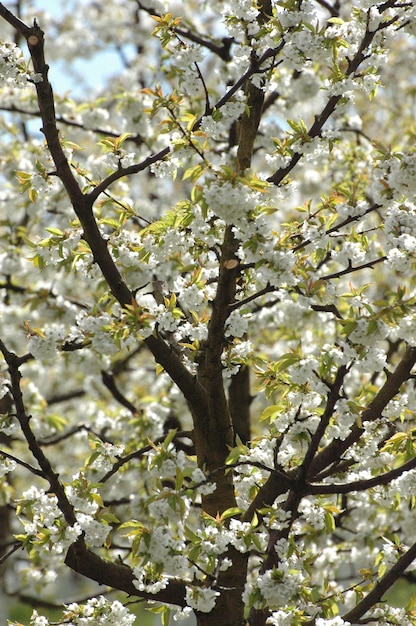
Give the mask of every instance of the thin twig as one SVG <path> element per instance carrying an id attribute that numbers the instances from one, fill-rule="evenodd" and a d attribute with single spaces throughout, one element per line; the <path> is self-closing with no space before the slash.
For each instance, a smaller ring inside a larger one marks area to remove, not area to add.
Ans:
<path id="1" fill-rule="evenodd" d="M 2 564 L 13 554 L 18 550 L 22 548 L 22 543 L 20 542 L 16 542 L 13 546 L 7 553 L 0 557 L 0 564 Z"/>
<path id="2" fill-rule="evenodd" d="M 98 481 L 101 483 L 107 482 L 111 476 L 112 476 L 124 465 L 134 459 L 140 458 L 152 450 L 154 450 L 156 445 L 163 443 L 166 438 L 166 434 L 154 440 L 152 443 L 151 443 L 123 457 L 119 457 L 117 461 L 113 465 L 113 467 Z M 178 431 L 175 435 L 172 441 L 173 443 L 180 438 L 188 438 L 193 439 L 193 431 Z"/>
<path id="3" fill-rule="evenodd" d="M 44 477 L 43 472 L 18 458 L 2 450 L 0 450 L 0 455 L 3 457 L 13 461 L 17 464 L 27 469 L 32 473 L 38 476 L 43 477 Z"/>

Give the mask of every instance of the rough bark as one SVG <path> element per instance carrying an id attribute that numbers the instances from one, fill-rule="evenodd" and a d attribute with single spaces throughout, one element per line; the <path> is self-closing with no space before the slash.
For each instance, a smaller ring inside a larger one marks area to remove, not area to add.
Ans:
<path id="1" fill-rule="evenodd" d="M 246 366 L 241 366 L 240 370 L 232 377 L 228 391 L 229 403 L 229 407 L 235 435 L 238 436 L 243 443 L 247 443 L 250 439 L 250 407 L 252 400 L 250 393 L 250 369 Z"/>

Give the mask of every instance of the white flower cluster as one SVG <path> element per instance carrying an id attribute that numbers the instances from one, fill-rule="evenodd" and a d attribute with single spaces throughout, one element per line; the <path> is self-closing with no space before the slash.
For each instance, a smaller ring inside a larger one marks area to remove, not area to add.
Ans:
<path id="1" fill-rule="evenodd" d="M 268 467 L 273 467 L 275 443 L 274 439 L 263 438 L 255 441 L 247 453 L 239 457 L 239 461 L 246 461 L 247 463 L 240 465 L 235 468 L 235 480 L 237 500 L 237 505 L 243 507 L 249 497 L 251 492 L 264 482 L 269 475 L 268 471 L 259 468 L 253 465 L 253 463 L 258 463 Z M 280 516 L 280 512 L 275 518 L 276 525 L 282 524 L 283 528 L 286 524 L 286 520 L 285 515 Z"/>
<path id="2" fill-rule="evenodd" d="M 133 581 L 134 586 L 140 591 L 145 591 L 149 593 L 155 594 L 167 587 L 169 580 L 167 576 L 162 574 L 156 575 L 152 572 L 154 568 L 152 564 L 139 565 L 132 570 L 135 577 Z M 162 533 L 155 533 L 159 539 L 162 536 L 164 538 L 169 537 L 164 528 Z M 156 532 L 159 529 L 155 529 Z M 153 557 L 154 560 L 157 557 Z"/>
<path id="3" fill-rule="evenodd" d="M 174 156 L 170 155 L 166 159 L 160 160 L 152 164 L 150 167 L 151 172 L 158 178 L 175 178 L 176 176 L 178 165 L 177 159 Z"/>
<path id="4" fill-rule="evenodd" d="M 384 226 L 385 233 L 387 238 L 388 246 L 387 258 L 389 263 L 394 270 L 400 273 L 405 273 L 411 269 L 412 265 L 412 260 L 416 255 L 416 238 L 414 233 L 416 232 L 416 207 L 412 202 L 400 202 L 402 203 L 393 202 L 387 210 Z"/>
<path id="5" fill-rule="evenodd" d="M 42 549 L 54 555 L 65 554 L 70 545 L 75 541 L 82 531 L 80 525 L 68 526 L 64 520 L 63 515 L 57 504 L 57 496 L 48 494 L 42 489 L 33 486 L 23 493 L 19 505 L 26 515 L 26 518 L 20 518 L 24 528 L 25 532 L 35 545 L 40 544 Z"/>
<path id="6" fill-rule="evenodd" d="M 137 153 L 131 152 L 120 151 L 119 153 L 108 152 L 102 157 L 102 161 L 105 166 L 111 169 L 116 170 L 120 168 L 126 168 L 134 164 Z"/>
<path id="7" fill-rule="evenodd" d="M 181 452 L 175 455 L 173 449 L 166 449 L 152 451 L 148 458 L 148 484 L 154 494 L 152 498 L 146 497 L 145 506 L 152 524 L 142 529 L 142 539 L 135 555 L 141 560 L 133 569 L 135 577 L 134 584 L 138 589 L 154 593 L 166 587 L 170 576 L 180 577 L 189 582 L 194 579 L 204 581 L 203 572 L 220 564 L 216 556 L 222 554 L 228 545 L 229 537 L 224 535 L 216 528 L 196 528 L 193 532 L 193 538 L 197 543 L 199 554 L 192 557 L 192 561 L 196 561 L 197 565 L 190 564 L 187 525 L 194 526 L 195 522 L 190 516 L 192 508 L 192 499 L 200 499 L 200 495 L 212 493 L 217 486 L 208 482 L 202 471 L 198 468 Z M 165 481 L 171 481 L 185 475 L 192 480 L 185 484 L 190 497 L 185 497 L 179 484 L 176 488 L 165 486 Z M 198 606 L 207 606 L 208 598 L 195 592 L 194 602 L 199 597 Z M 142 511 L 143 503 L 137 502 L 138 510 Z M 168 524 L 171 532 L 165 532 Z M 220 567 L 226 567 L 223 561 Z"/>
<path id="8" fill-rule="evenodd" d="M 23 493 L 18 505 L 25 514 L 21 519 L 25 532 L 33 544 L 38 546 L 53 556 L 65 554 L 68 548 L 83 531 L 87 543 L 91 546 L 102 546 L 106 539 L 111 529 L 109 525 L 97 520 L 95 516 L 99 509 L 95 488 L 87 489 L 87 480 L 81 480 L 77 474 L 73 481 L 74 485 L 66 485 L 66 494 L 69 500 L 74 507 L 77 521 L 73 526 L 68 526 L 58 505 L 56 496 L 49 494 L 34 486 Z M 80 481 L 83 486 L 83 493 L 80 492 Z"/>
<path id="9" fill-rule="evenodd" d="M 98 354 L 110 356 L 114 354 L 120 349 L 114 339 L 114 334 L 111 329 L 113 319 L 110 314 L 104 312 L 96 316 L 83 311 L 77 315 L 77 324 L 73 331 L 74 337 L 77 333 L 80 338 L 83 337 L 91 340 L 92 347 Z"/>
<path id="10" fill-rule="evenodd" d="M 226 321 L 225 332 L 225 337 L 235 337 L 242 338 L 247 331 L 248 327 L 248 321 L 247 316 L 241 315 L 240 311 L 234 310 L 230 315 Z"/>
<path id="11" fill-rule="evenodd" d="M 393 623 L 401 626 L 414 626 L 414 619 L 410 617 L 406 616 L 406 611 L 402 608 L 395 608 L 383 603 L 383 606 L 379 606 L 371 610 L 369 620 L 372 620 L 367 622 L 368 626 L 391 626 Z"/>
<path id="12" fill-rule="evenodd" d="M 11 472 L 17 467 L 17 463 L 12 459 L 6 458 L 8 457 L 2 457 L 0 454 L 0 478 L 1 478 Z"/>
<path id="13" fill-rule="evenodd" d="M 301 516 L 306 522 L 308 524 L 317 530 L 323 530 L 325 527 L 325 516 L 323 508 L 317 505 L 313 500 L 308 498 L 304 498 L 301 502 L 299 509 Z"/>
<path id="14" fill-rule="evenodd" d="M 332 618 L 317 618 L 316 621 L 316 626 L 351 626 L 351 622 L 345 621 L 339 616 Z"/>
<path id="15" fill-rule="evenodd" d="M 249 189 L 248 187 L 240 183 L 234 183 L 227 181 L 209 180 L 204 188 L 204 197 L 212 212 L 227 223 L 237 225 L 242 221 L 247 220 L 250 212 L 254 210 L 262 201 L 262 197 L 260 193 Z"/>
<path id="16" fill-rule="evenodd" d="M 405 154 L 389 159 L 387 164 L 388 168 L 387 182 L 396 195 L 396 197 L 400 197 L 402 195 L 409 197 L 414 197 L 416 190 L 416 184 L 415 180 L 416 176 L 416 154 L 412 153 L 413 154 Z"/>
<path id="17" fill-rule="evenodd" d="M 245 101 L 244 96 L 237 93 L 234 98 L 221 107 L 220 111 L 213 117 L 212 115 L 203 117 L 201 123 L 200 129 L 212 139 L 217 140 L 224 139 L 233 123 L 244 113 L 245 107 Z"/>
<path id="18" fill-rule="evenodd" d="M 215 607 L 216 598 L 220 595 L 219 592 L 208 587 L 186 586 L 186 599 L 188 606 L 197 611 L 208 613 Z"/>
<path id="19" fill-rule="evenodd" d="M 77 524 L 85 535 L 86 542 L 92 547 L 98 547 L 103 545 L 111 529 L 109 525 L 97 520 L 96 515 L 100 509 L 99 500 L 97 493 L 97 489 L 91 486 L 83 475 L 76 474 L 73 479 L 72 484 L 66 486 L 65 491 L 68 499 L 75 509 Z"/>
<path id="20" fill-rule="evenodd" d="M 103 129 L 107 127 L 110 128 L 109 123 L 110 115 L 108 110 L 102 107 L 98 106 L 91 106 L 83 111 L 82 118 L 82 122 L 85 128 L 88 129 L 100 128 Z"/>
<path id="21" fill-rule="evenodd" d="M 269 569 L 265 573 L 258 576 L 257 580 L 247 582 L 243 595 L 244 600 L 247 604 L 253 591 L 257 591 L 270 609 L 284 607 L 291 603 L 295 597 L 297 597 L 301 589 L 303 582 L 308 576 L 304 568 L 302 560 L 292 554 L 290 557 L 285 553 L 278 569 Z M 283 547 L 284 540 L 279 549 Z M 286 545 L 283 551 L 287 551 Z M 257 606 L 261 606 L 260 600 Z"/>
<path id="22" fill-rule="evenodd" d="M 253 346 L 251 341 L 236 341 L 224 350 L 221 359 L 221 361 L 225 369 L 223 373 L 225 378 L 230 378 L 238 372 L 242 364 L 248 360 L 253 351 Z"/>
<path id="23" fill-rule="evenodd" d="M 416 346 L 416 314 L 409 314 L 400 319 L 397 326 L 392 330 L 391 335 L 392 340 L 403 339 L 407 343 L 412 346 Z"/>
<path id="24" fill-rule="evenodd" d="M 93 452 L 94 460 L 89 464 L 89 468 L 103 473 L 108 471 L 111 469 L 116 458 L 123 454 L 125 447 L 123 444 L 116 445 L 96 439 L 93 444 L 94 454 Z"/>
<path id="25" fill-rule="evenodd" d="M 185 93 L 193 96 L 202 89 L 202 85 L 201 78 L 196 68 L 196 64 L 203 62 L 204 55 L 202 47 L 195 44 L 189 44 L 176 40 L 175 42 L 171 42 L 169 46 L 169 50 L 172 54 L 172 62 L 179 75 L 179 80 L 181 87 Z"/>
<path id="26" fill-rule="evenodd" d="M 46 617 L 39 615 L 37 611 L 33 610 L 31 617 L 30 626 L 49 626 L 50 622 L 49 621 Z M 17 626 L 16 623 L 12 624 L 11 622 L 12 626 Z"/>
<path id="27" fill-rule="evenodd" d="M 90 599 L 84 604 L 71 603 L 66 607 L 63 617 L 65 623 L 68 619 L 75 626 L 132 626 L 136 618 L 121 602 L 108 600 L 102 596 Z"/>
<path id="28" fill-rule="evenodd" d="M 283 610 L 285 609 L 281 609 L 273 612 L 267 619 L 266 624 L 269 624 L 273 626 L 292 626 L 293 622 L 293 610 L 291 609 Z"/>
<path id="29" fill-rule="evenodd" d="M 31 334 L 28 345 L 29 350 L 35 358 L 42 362 L 48 362 L 56 358 L 58 349 L 64 340 L 66 334 L 64 326 L 61 324 L 51 324 L 46 327 L 43 334 Z"/>
<path id="30" fill-rule="evenodd" d="M 229 0 L 223 3 L 222 13 L 225 18 L 230 17 L 236 18 L 245 22 L 248 21 L 252 22 L 256 19 L 259 13 L 256 3 L 252 0 Z"/>
<path id="31" fill-rule="evenodd" d="M 0 87 L 5 86 L 15 88 L 23 88 L 27 86 L 29 80 L 36 82 L 40 82 L 42 79 L 42 75 L 31 73 L 27 70 L 25 61 L 21 50 L 14 43 L 8 42 L 0 42 Z"/>
<path id="32" fill-rule="evenodd" d="M 369 316 L 357 319 L 356 325 L 353 331 L 350 333 L 349 338 L 352 343 L 362 346 L 372 347 L 378 342 L 386 338 L 389 334 L 389 329 L 386 323 L 381 320 L 376 320 L 374 327 L 371 328 L 371 332 L 369 332 L 369 326 L 371 319 Z"/>
<path id="33" fill-rule="evenodd" d="M 10 389 L 10 384 L 7 378 L 5 377 L 0 377 L 0 399 L 5 397 L 8 393 Z"/>
<path id="34" fill-rule="evenodd" d="M 102 596 L 90 599 L 84 604 L 72 603 L 66 606 L 63 615 L 63 622 L 76 626 L 132 626 L 136 619 L 136 616 L 129 612 L 127 608 L 123 606 L 121 602 L 117 601 L 110 601 Z M 50 626 L 51 622 L 45 617 L 40 615 L 34 610 L 31 617 L 30 626 Z"/>

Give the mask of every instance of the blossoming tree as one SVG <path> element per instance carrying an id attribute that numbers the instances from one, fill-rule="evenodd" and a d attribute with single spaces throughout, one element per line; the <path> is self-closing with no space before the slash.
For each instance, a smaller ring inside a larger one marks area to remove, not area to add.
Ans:
<path id="1" fill-rule="evenodd" d="M 0 465 L 2 584 L 7 594 L 47 587 L 50 593 L 69 572 L 100 584 L 104 594 L 79 603 L 64 597 L 62 623 L 130 625 L 135 616 L 118 600 L 105 599 L 106 589 L 155 603 L 164 624 L 194 612 L 198 626 L 416 624 L 414 607 L 393 608 L 384 596 L 400 578 L 411 578 L 416 552 L 415 496 L 416 474 L 415 372 L 416 354 L 416 177 L 414 79 L 416 6 L 409 0 L 231 0 L 227 1 L 109 0 L 104 3 L 73 0 L 57 19 L 23 2 L 0 4 L 2 37 L 0 61 L 1 98 L 0 345 L 1 354 Z M 48 77 L 49 65 L 65 67 L 108 47 L 119 52 L 122 70 L 100 89 L 55 95 Z M 36 626 L 50 623 L 35 610 L 30 623 Z"/>

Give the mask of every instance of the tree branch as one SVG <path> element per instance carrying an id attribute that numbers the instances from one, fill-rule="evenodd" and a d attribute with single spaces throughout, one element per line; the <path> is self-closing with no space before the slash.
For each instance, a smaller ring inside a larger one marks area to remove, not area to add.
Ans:
<path id="1" fill-rule="evenodd" d="M 115 138 L 118 138 L 122 133 L 108 129 L 102 128 L 87 128 L 80 122 L 75 121 L 60 115 L 56 115 L 56 120 L 58 124 L 62 124 L 70 127 L 77 128 L 84 131 Z M 40 111 L 30 111 L 14 106 L 0 106 L 0 110 L 5 112 L 16 113 L 33 117 L 40 117 Z M 137 145 L 143 144 L 144 140 L 141 136 L 136 134 L 128 137 L 127 140 Z"/>
<path id="2" fill-rule="evenodd" d="M 399 391 L 404 382 L 410 378 L 412 369 L 416 362 L 416 347 L 407 347 L 404 355 L 394 371 L 388 375 L 387 379 L 368 406 L 361 415 L 360 419 L 361 425 L 356 424 L 351 428 L 351 432 L 343 441 L 339 440 L 335 440 L 321 451 L 314 459 L 311 464 L 308 474 L 308 480 L 319 477 L 319 472 L 331 465 L 341 457 L 360 437 L 364 430 L 364 423 L 370 421 L 374 421 L 381 417 L 383 411 L 387 405 Z"/>
<path id="3" fill-rule="evenodd" d="M 319 481 L 319 472 L 335 463 L 360 437 L 364 430 L 363 426 L 355 424 L 352 428 L 349 436 L 344 440 L 335 440 L 318 453 L 311 462 L 307 474 L 297 487 L 293 485 L 299 477 L 297 469 L 287 473 L 287 478 L 283 479 L 280 474 L 272 473 L 261 488 L 243 516 L 241 521 L 251 521 L 256 511 L 264 507 L 271 506 L 277 497 L 291 488 L 295 488 L 304 495 L 308 492 L 308 482 L 314 479 Z M 402 385 L 410 376 L 411 371 L 416 362 L 416 348 L 408 347 L 403 357 L 393 373 L 391 373 L 385 383 L 380 389 L 366 410 L 361 414 L 361 423 L 363 424 L 367 421 L 373 421 L 380 417 L 384 408 L 393 397 L 399 392 Z"/>
<path id="4" fill-rule="evenodd" d="M 233 42 L 233 38 L 226 37 L 222 39 L 222 46 L 217 45 L 210 40 L 197 35 L 188 29 L 184 29 L 176 27 L 172 29 L 176 34 L 186 38 L 202 47 L 204 47 L 216 54 L 225 61 L 231 60 L 230 53 L 230 48 Z M 145 7 L 139 0 L 137 3 L 139 8 L 151 16 L 161 17 L 160 13 L 156 12 L 154 9 Z"/>
<path id="5" fill-rule="evenodd" d="M 80 538 L 73 544 L 69 548 L 65 561 L 66 565 L 78 573 L 102 585 L 106 585 L 119 590 L 136 597 L 141 597 L 150 600 L 163 602 L 183 607 L 186 606 L 185 597 L 185 583 L 176 579 L 171 579 L 166 588 L 154 594 L 144 591 L 140 591 L 133 585 L 134 577 L 132 570 L 126 565 L 108 561 L 100 557 L 87 548 L 84 541 Z"/>
<path id="6" fill-rule="evenodd" d="M 33 28 L 29 27 L 8 9 L 4 5 L 3 3 L 0 3 L 0 16 L 2 17 L 25 38 L 29 37 L 31 33 L 32 29 Z"/>
<path id="7" fill-rule="evenodd" d="M 154 446 L 163 443 L 167 435 L 163 435 L 153 441 L 149 444 L 138 449 L 123 457 L 121 457 L 114 463 L 112 468 L 100 479 L 99 483 L 105 483 L 124 465 L 131 461 L 131 460 L 140 458 L 148 452 L 154 450 Z M 175 442 L 182 438 L 186 438 L 193 439 L 194 435 L 193 431 L 178 431 L 171 442 Z"/>
<path id="8" fill-rule="evenodd" d="M 308 484 L 305 489 L 306 493 L 311 495 L 334 494 L 345 494 L 357 491 L 363 491 L 382 485 L 389 485 L 394 480 L 406 472 L 416 468 L 416 457 L 394 469 L 369 479 L 358 480 L 348 483 L 316 484 Z"/>
<path id="9" fill-rule="evenodd" d="M 326 0 L 315 0 L 317 3 L 319 5 L 326 9 L 330 14 L 333 18 L 339 16 L 339 0 L 336 1 L 334 5 L 332 5 Z"/>
<path id="10" fill-rule="evenodd" d="M 352 267 L 354 266 L 350 265 L 346 268 L 337 272 L 320 277 L 320 280 L 327 281 L 333 279 L 368 268 L 373 269 L 374 266 L 380 263 L 385 261 L 387 257 L 383 256 L 377 259 L 370 261 L 358 266 Z"/>
<path id="11" fill-rule="evenodd" d="M 64 487 L 59 479 L 59 475 L 54 472 L 50 462 L 43 452 L 30 426 L 30 416 L 27 415 L 20 386 L 21 375 L 19 368 L 22 360 L 13 353 L 8 351 L 3 341 L 0 339 L 0 351 L 2 352 L 8 367 L 11 382 L 10 391 L 15 405 L 16 413 L 16 417 L 19 423 L 24 436 L 28 444 L 29 449 L 41 468 L 41 475 L 49 484 L 52 492 L 56 495 L 59 507 L 62 512 L 67 523 L 72 526 L 76 523 L 76 519 L 73 507 L 70 503 L 66 495 Z"/>
<path id="12" fill-rule="evenodd" d="M 343 95 L 332 95 L 329 99 L 320 114 L 315 116 L 315 119 L 308 131 L 308 137 L 312 139 L 320 135 L 325 124 L 334 112 Z M 371 44 L 374 37 L 379 29 L 372 31 L 367 28 L 366 32 L 364 35 L 361 43 L 353 59 L 348 62 L 348 67 L 345 73 L 346 78 L 353 75 L 366 57 L 365 52 Z M 275 185 L 279 185 L 301 159 L 303 155 L 300 153 L 295 153 L 286 167 L 278 170 L 271 176 L 267 180 Z"/>
<path id="13" fill-rule="evenodd" d="M 120 391 L 117 386 L 115 380 L 114 375 L 102 369 L 101 376 L 104 385 L 110 392 L 116 401 L 120 404 L 126 408 L 134 415 L 140 415 L 141 411 L 136 408 Z"/>
<path id="14" fill-rule="evenodd" d="M 55 111 L 53 91 L 48 78 L 48 67 L 45 61 L 44 50 L 44 32 L 36 25 L 32 28 L 19 24 L 22 34 L 26 37 L 35 72 L 42 76 L 42 80 L 35 84 L 43 126 L 42 130 L 45 136 L 48 147 L 56 167 L 56 172 L 63 184 L 76 214 L 81 223 L 85 239 L 90 247 L 95 261 L 98 265 L 113 295 L 123 308 L 132 304 L 134 300 L 134 296 L 124 281 L 109 251 L 107 243 L 100 233 L 92 208 L 94 200 L 112 181 L 120 177 L 118 172 L 104 181 L 88 195 L 83 194 L 66 158 L 59 140 Z M 157 361 L 167 372 L 193 406 L 196 414 L 206 415 L 204 395 L 193 377 L 170 347 L 158 336 L 152 336 L 144 340 Z M 163 152 L 168 153 L 169 147 L 157 155 L 151 157 L 138 166 L 131 166 L 140 171 L 159 158 Z M 10 12 L 0 4 L 0 15 L 7 19 Z M 16 21 L 11 21 L 13 26 Z"/>
<path id="15" fill-rule="evenodd" d="M 18 458 L 13 455 L 8 453 L 3 450 L 0 450 L 0 456 L 1 456 L 8 459 L 13 461 L 17 464 L 23 467 L 33 474 L 43 478 L 44 476 L 43 472 Z"/>
<path id="16" fill-rule="evenodd" d="M 308 474 L 308 470 L 317 451 L 334 411 L 336 404 L 340 397 L 340 394 L 343 382 L 348 370 L 347 366 L 341 366 L 338 370 L 333 383 L 328 394 L 325 409 L 315 432 L 312 437 L 303 461 L 300 468 L 299 476 L 303 477 Z"/>
<path id="17" fill-rule="evenodd" d="M 412 563 L 416 557 L 416 542 L 410 549 L 401 556 L 398 560 L 375 585 L 373 589 L 352 609 L 342 616 L 342 619 L 347 622 L 354 623 L 377 604 L 385 594 Z"/>

